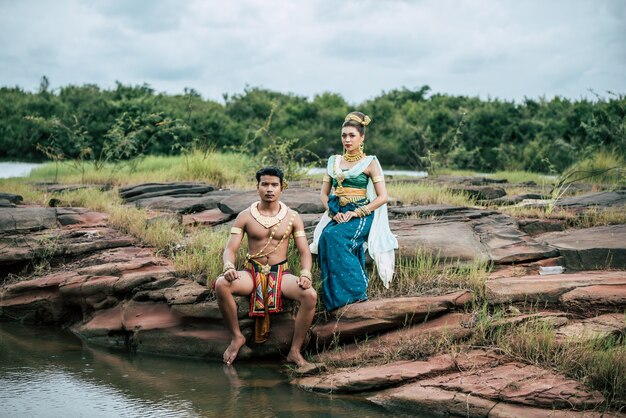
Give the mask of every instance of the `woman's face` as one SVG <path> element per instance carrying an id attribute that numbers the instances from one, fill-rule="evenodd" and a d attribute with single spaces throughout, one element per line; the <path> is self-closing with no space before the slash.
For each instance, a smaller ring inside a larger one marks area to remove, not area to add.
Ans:
<path id="1" fill-rule="evenodd" d="M 355 127 L 347 126 L 343 127 L 341 133 L 342 143 L 344 147 L 349 153 L 356 152 L 363 141 L 364 137 Z"/>

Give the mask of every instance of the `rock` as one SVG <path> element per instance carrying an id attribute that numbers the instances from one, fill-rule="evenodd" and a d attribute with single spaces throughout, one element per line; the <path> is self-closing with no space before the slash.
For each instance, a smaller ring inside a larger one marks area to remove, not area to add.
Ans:
<path id="1" fill-rule="evenodd" d="M 493 407 L 489 412 L 489 418 L 517 418 L 521 417 L 528 418 L 601 418 L 617 417 L 610 413 L 606 414 L 601 412 L 587 411 L 561 410 L 557 410 L 550 408 L 536 408 L 508 403 L 500 402 Z"/>
<path id="2" fill-rule="evenodd" d="M 184 214 L 200 212 L 207 210 L 218 208 L 219 202 L 230 196 L 239 193 L 231 190 L 220 190 L 211 192 L 199 197 L 164 196 L 139 199 L 134 202 L 137 207 L 142 208 L 176 212 Z"/>
<path id="3" fill-rule="evenodd" d="M 232 217 L 232 215 L 222 213 L 219 209 L 209 209 L 201 212 L 183 216 L 183 225 L 204 226 L 212 226 L 224 223 L 229 221 Z"/>
<path id="4" fill-rule="evenodd" d="M 537 193 L 525 193 L 527 194 L 522 194 L 511 196 L 505 196 L 498 198 L 489 200 L 489 204 L 502 205 L 512 205 L 520 203 L 524 201 L 533 200 L 546 200 L 550 197 Z"/>
<path id="5" fill-rule="evenodd" d="M 87 230 L 57 230 L 38 232 L 25 235 L 0 235 L 0 264 L 22 262 L 39 259 L 49 260 L 56 257 L 84 254 L 109 248 L 114 248 L 133 245 L 134 239 L 109 228 L 95 228 Z"/>
<path id="6" fill-rule="evenodd" d="M 108 225 L 108 214 L 99 212 L 90 211 L 89 209 L 81 208 L 68 208 L 60 207 L 56 209 L 58 223 L 62 226 L 70 226 L 68 225 L 83 227 L 102 227 Z"/>
<path id="7" fill-rule="evenodd" d="M 252 190 L 250 191 L 237 193 L 224 199 L 218 204 L 218 208 L 224 213 L 234 215 L 236 215 L 248 208 L 251 204 L 259 200 L 259 196 L 257 190 Z M 280 199 L 284 201 L 284 199 Z"/>
<path id="8" fill-rule="evenodd" d="M 0 192 L 0 199 L 5 200 L 9 202 L 14 204 L 18 204 L 22 202 L 24 198 L 20 195 L 12 194 L 10 193 Z"/>
<path id="9" fill-rule="evenodd" d="M 0 208 L 12 208 L 16 207 L 16 204 L 10 202 L 9 200 L 5 199 L 0 199 Z"/>
<path id="10" fill-rule="evenodd" d="M 352 341 L 362 338 L 366 335 L 370 337 L 382 331 L 397 328 L 431 319 L 451 310 L 456 307 L 461 307 L 472 299 L 472 293 L 468 291 L 459 291 L 447 295 L 430 297 L 410 297 L 374 300 L 348 305 L 332 312 L 332 318 L 328 322 L 321 324 L 316 324 L 312 329 L 317 346 L 339 341 Z"/>
<path id="11" fill-rule="evenodd" d="M 418 205 L 399 207 L 391 207 L 387 210 L 390 216 L 415 216 L 424 218 L 434 216 L 440 216 L 449 215 L 456 212 L 468 210 L 470 208 L 440 204 L 442 205 Z"/>
<path id="12" fill-rule="evenodd" d="M 414 257 L 421 251 L 425 251 L 440 259 L 444 259 L 451 263 L 457 260 L 461 262 L 485 262 L 492 261 L 497 264 L 516 263 L 542 259 L 557 255 L 557 251 L 520 231 L 515 220 L 509 216 L 489 211 L 457 211 L 436 221 L 428 221 L 416 219 L 390 219 L 390 226 L 393 233 L 397 235 L 401 257 Z"/>
<path id="13" fill-rule="evenodd" d="M 535 275 L 488 280 L 486 284 L 487 296 L 491 304 L 499 304 L 523 302 L 528 303 L 546 303 L 559 304 L 561 295 L 577 288 L 598 285 L 604 286 L 609 285 L 622 286 L 626 285 L 626 271 L 588 271 L 569 274 L 542 276 Z"/>
<path id="14" fill-rule="evenodd" d="M 601 315 L 564 326 L 558 329 L 556 334 L 559 339 L 566 339 L 583 340 L 588 339 L 605 338 L 611 336 L 618 336 L 622 334 L 626 331 L 626 320 L 623 313 L 613 313 Z"/>
<path id="15" fill-rule="evenodd" d="M 189 282 L 185 282 L 181 285 L 171 288 L 166 289 L 164 294 L 169 305 L 188 304 L 192 304 L 200 301 L 204 301 L 211 292 L 211 290 L 194 281 Z"/>
<path id="16" fill-rule="evenodd" d="M 489 200 L 499 198 L 506 195 L 506 191 L 502 187 L 484 186 L 468 186 L 464 187 L 453 187 L 448 189 L 451 193 L 464 194 L 468 196 L 469 198 L 479 200 Z"/>
<path id="17" fill-rule="evenodd" d="M 144 198 L 149 197 L 154 197 L 155 193 L 163 196 L 170 195 L 173 190 L 176 194 L 180 194 L 181 191 L 188 190 L 186 191 L 201 189 L 210 189 L 209 191 L 214 190 L 214 187 L 204 183 L 184 182 L 174 182 L 170 183 L 147 183 L 119 188 L 119 194 L 125 201 L 129 202 L 128 199 L 143 195 Z"/>
<path id="18" fill-rule="evenodd" d="M 470 177 L 472 178 L 465 179 L 464 182 L 473 185 L 495 184 L 503 184 L 508 183 L 508 180 L 504 179 L 497 179 L 485 177 Z"/>
<path id="19" fill-rule="evenodd" d="M 214 191 L 214 186 L 197 185 L 195 186 L 191 185 L 187 186 L 181 184 L 179 188 L 170 188 L 166 190 L 162 190 L 149 193 L 145 192 L 131 197 L 124 197 L 124 201 L 127 203 L 132 203 L 140 200 L 159 197 L 168 196 L 182 195 L 191 196 L 199 196 Z"/>
<path id="20" fill-rule="evenodd" d="M 455 369 L 455 363 L 449 355 L 443 355 L 424 361 L 403 361 L 377 366 L 364 367 L 356 369 L 341 369 L 329 374 L 301 378 L 294 382 L 299 388 L 310 391 L 329 393 L 356 393 L 373 390 L 378 390 L 437 373 Z"/>
<path id="21" fill-rule="evenodd" d="M 541 234 L 549 232 L 563 231 L 565 229 L 564 222 L 558 219 L 549 219 L 519 219 L 518 223 L 520 230 L 531 236 L 535 236 Z"/>
<path id="22" fill-rule="evenodd" d="M 281 200 L 292 209 L 301 214 L 320 214 L 326 210 L 320 200 L 320 193 L 319 189 L 303 189 L 289 188 L 282 193 Z"/>
<path id="23" fill-rule="evenodd" d="M 449 313 L 423 323 L 398 330 L 389 332 L 378 337 L 372 338 L 357 345 L 353 344 L 346 346 L 335 351 L 328 351 L 318 355 L 315 361 L 328 362 L 347 365 L 363 362 L 364 360 L 383 357 L 387 353 L 396 351 L 400 349 L 409 349 L 430 338 L 436 338 L 445 335 L 448 339 L 453 340 L 465 337 L 471 334 L 471 330 L 464 326 L 470 319 L 470 315 L 458 313 Z"/>
<path id="24" fill-rule="evenodd" d="M 585 312 L 611 312 L 623 310 L 626 306 L 626 286 L 622 285 L 601 285 L 597 286 L 589 286 L 581 288 L 577 288 L 560 296 L 560 303 L 569 310 Z"/>
<path id="25" fill-rule="evenodd" d="M 563 258 L 565 268 L 573 270 L 588 270 L 612 268 L 617 269 L 626 269 L 626 225 L 611 225 L 588 228 L 569 230 L 561 232 L 549 233 L 542 235 L 537 238 L 557 249 Z"/>
<path id="26" fill-rule="evenodd" d="M 487 262 L 489 258 L 489 250 L 474 233 L 472 226 L 467 222 L 446 222 L 438 223 L 409 219 L 390 220 L 390 228 L 397 237 L 399 246 L 399 254 L 403 257 L 415 257 L 421 250 L 441 259 L 467 261 Z"/>
<path id="27" fill-rule="evenodd" d="M 516 404 L 548 410 L 588 410 L 598 407 L 604 402 L 604 398 L 599 392 L 587 390 L 579 383 L 572 379 L 535 366 L 513 362 L 509 362 L 501 365 L 485 367 L 438 375 L 430 378 L 381 392 L 367 398 L 372 401 L 388 408 L 400 408 L 404 410 L 412 410 L 426 409 L 433 412 L 474 416 L 491 416 L 490 411 L 498 404 Z M 529 416 L 522 412 L 521 416 Z"/>
<path id="28" fill-rule="evenodd" d="M 324 207 L 319 198 L 319 190 L 311 189 L 286 189 L 281 196 L 281 201 L 294 210 L 299 213 L 324 213 Z M 241 192 L 226 198 L 219 203 L 219 208 L 223 213 L 236 215 L 249 207 L 253 203 L 260 200 L 258 193 L 255 189 L 254 191 Z"/>
<path id="29" fill-rule="evenodd" d="M 0 210 L 0 233 L 21 233 L 31 231 L 36 231 L 46 229 L 56 228 L 57 224 L 56 217 L 56 210 L 52 208 L 32 207 L 22 207 L 8 208 L 2 207 Z"/>
<path id="30" fill-rule="evenodd" d="M 626 206 L 626 189 L 621 189 L 623 190 L 597 192 L 562 198 L 557 201 L 557 206 L 564 207 L 571 209 L 584 208 L 591 206 L 606 207 Z"/>
<path id="31" fill-rule="evenodd" d="M 383 407 L 390 412 L 421 416 L 431 416 L 435 415 L 448 416 L 453 415 L 473 417 L 487 417 L 490 411 L 496 406 L 497 402 L 480 398 L 471 394 L 466 394 L 442 389 L 435 387 L 424 387 L 419 382 L 384 391 L 374 395 L 367 396 L 367 400 Z"/>

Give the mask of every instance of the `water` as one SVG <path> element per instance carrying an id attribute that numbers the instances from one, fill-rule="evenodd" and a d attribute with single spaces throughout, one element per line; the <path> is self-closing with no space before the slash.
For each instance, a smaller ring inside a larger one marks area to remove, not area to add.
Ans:
<path id="1" fill-rule="evenodd" d="M 0 162 L 0 178 L 21 177 L 28 176 L 32 169 L 43 164 L 34 163 L 12 162 Z"/>
<path id="2" fill-rule="evenodd" d="M 68 332 L 53 328 L 26 326 L 10 322 L 0 322 L 0 417 L 238 417 L 243 416 L 266 417 L 290 417 L 295 416 L 318 417 L 381 417 L 390 415 L 380 408 L 356 397 L 323 395 L 305 392 L 290 385 L 284 367 L 276 363 L 241 363 L 229 368 L 221 364 L 201 360 L 169 358 L 110 351 L 89 346 Z"/>

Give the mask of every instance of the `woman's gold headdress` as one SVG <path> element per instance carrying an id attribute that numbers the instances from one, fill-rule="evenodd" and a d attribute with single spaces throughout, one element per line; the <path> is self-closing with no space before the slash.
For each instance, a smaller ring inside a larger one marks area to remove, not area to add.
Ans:
<path id="1" fill-rule="evenodd" d="M 367 126 L 371 122 L 371 118 L 368 116 L 366 114 L 362 120 L 357 114 L 352 113 L 347 115 L 344 121 L 344 122 L 353 121 L 358 123 L 362 125 L 363 126 Z"/>

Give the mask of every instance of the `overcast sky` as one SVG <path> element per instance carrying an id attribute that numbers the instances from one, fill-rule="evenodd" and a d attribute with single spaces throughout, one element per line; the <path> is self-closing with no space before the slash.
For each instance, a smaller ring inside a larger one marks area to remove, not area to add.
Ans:
<path id="1" fill-rule="evenodd" d="M 246 86 L 256 86 L 310 97 L 327 91 L 339 93 L 353 105 L 397 87 L 418 88 L 427 83 L 433 92 L 517 100 L 532 97 L 559 95 L 574 99 L 590 97 L 589 88 L 605 96 L 607 90 L 626 94 L 626 0 L 365 0 L 355 1 L 323 0 L 300 1 L 280 0 L 0 0 L 0 86 L 19 86 L 27 90 L 37 90 L 41 76 L 47 75 L 53 88 L 73 84 L 95 83 L 104 88 L 114 87 L 116 80 L 126 84 L 148 84 L 158 91 L 181 93 L 185 87 L 194 88 L 206 98 L 221 100 L 223 93 L 241 93 Z"/>

